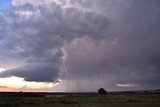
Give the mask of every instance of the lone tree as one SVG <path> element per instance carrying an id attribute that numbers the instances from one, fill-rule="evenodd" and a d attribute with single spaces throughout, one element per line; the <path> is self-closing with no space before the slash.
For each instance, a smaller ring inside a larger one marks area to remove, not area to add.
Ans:
<path id="1" fill-rule="evenodd" d="M 107 93 L 105 89 L 103 88 L 101 88 L 97 90 L 98 92 L 98 93 L 102 94 L 106 94 Z"/>

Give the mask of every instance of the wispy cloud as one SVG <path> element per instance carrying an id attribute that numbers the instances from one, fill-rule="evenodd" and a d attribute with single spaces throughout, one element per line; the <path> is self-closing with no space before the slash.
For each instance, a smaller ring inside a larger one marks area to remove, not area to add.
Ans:
<path id="1" fill-rule="evenodd" d="M 137 87 L 139 85 L 136 84 L 127 83 L 123 84 L 116 84 L 117 87 L 123 87 L 128 88 Z"/>

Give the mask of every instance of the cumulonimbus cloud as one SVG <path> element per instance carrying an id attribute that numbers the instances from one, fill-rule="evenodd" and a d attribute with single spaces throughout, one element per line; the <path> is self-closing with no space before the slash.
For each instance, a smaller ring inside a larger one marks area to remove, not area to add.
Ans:
<path id="1" fill-rule="evenodd" d="M 96 0 L 92 1 L 88 0 L 85 1 L 81 0 L 66 0 L 49 2 L 45 0 L 37 2 L 37 0 L 13 0 L 13 5 L 4 13 L 0 14 L 0 50 L 4 50 L 0 52 L 0 64 L 7 65 L 13 62 L 23 62 L 23 65 L 13 69 L 7 70 L 4 72 L 0 73 L 0 77 L 17 76 L 22 77 L 27 81 L 48 82 L 57 81 L 60 77 L 65 80 L 65 78 L 60 74 L 64 74 L 62 59 L 64 50 L 67 55 L 67 60 L 66 62 L 69 75 L 68 76 L 71 85 L 70 90 L 86 91 L 95 90 L 95 89 L 103 86 L 111 90 L 120 89 L 115 85 L 118 83 L 133 83 L 138 84 L 137 87 L 133 87 L 133 89 L 142 89 L 151 87 L 155 88 L 159 87 L 160 78 L 158 78 L 159 74 L 159 64 L 160 54 L 159 45 L 160 41 L 159 34 L 160 24 L 159 20 L 160 16 L 160 4 L 158 0 L 115 0 Z M 85 88 L 90 85 L 90 88 Z"/>

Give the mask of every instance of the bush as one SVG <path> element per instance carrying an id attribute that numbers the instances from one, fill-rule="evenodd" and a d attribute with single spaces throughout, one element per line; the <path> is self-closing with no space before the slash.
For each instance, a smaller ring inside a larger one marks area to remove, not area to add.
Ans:
<path id="1" fill-rule="evenodd" d="M 105 89 L 103 88 L 101 88 L 97 90 L 98 92 L 98 93 L 102 94 L 106 94 L 107 93 Z"/>

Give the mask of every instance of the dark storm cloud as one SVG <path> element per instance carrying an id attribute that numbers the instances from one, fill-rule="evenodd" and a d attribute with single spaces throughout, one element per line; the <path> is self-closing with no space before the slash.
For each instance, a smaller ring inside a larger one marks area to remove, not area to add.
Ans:
<path id="1" fill-rule="evenodd" d="M 60 77 L 61 67 L 63 67 L 62 59 L 64 52 L 60 49 L 64 49 L 67 54 L 67 61 L 68 78 L 71 86 L 67 85 L 70 91 L 94 91 L 100 87 L 104 87 L 110 90 L 121 90 L 125 88 L 117 87 L 116 84 L 135 84 L 136 87 L 132 87 L 131 89 L 159 88 L 160 86 L 159 81 L 160 71 L 160 50 L 159 46 L 160 42 L 160 4 L 159 0 L 84 0 L 62 0 L 61 5 L 55 3 L 35 6 L 31 3 L 27 2 L 21 5 L 17 5 L 10 7 L 13 9 L 0 15 L 0 50 L 4 50 L 0 54 L 0 64 L 6 63 L 4 64 L 12 63 L 12 61 L 21 61 L 25 64 L 20 67 L 3 72 L 0 75 L 2 77 L 16 76 L 21 77 L 28 81 L 47 82 L 55 81 Z"/>
<path id="2" fill-rule="evenodd" d="M 24 65 L 18 68 L 9 70 L 5 72 L 1 73 L 1 77 L 15 76 L 22 77 L 28 81 L 35 81 L 39 82 L 54 81 L 57 77 L 58 79 L 59 69 L 61 62 L 62 53 L 60 49 L 66 41 L 68 42 L 77 37 L 82 37 L 85 35 L 89 35 L 94 38 L 100 38 L 101 35 L 97 36 L 98 33 L 102 31 L 103 32 L 107 28 L 109 24 L 109 20 L 107 18 L 95 13 L 91 12 L 83 12 L 75 8 L 64 9 L 60 6 L 54 3 L 46 5 L 33 6 L 33 4 L 27 3 L 20 5 L 11 7 L 11 10 L 8 10 L 7 12 L 0 16 L 2 21 L 1 23 L 1 36 L 0 49 L 4 51 L 0 53 L 1 57 L 1 64 L 7 63 L 12 63 L 17 61 L 21 61 Z M 46 63 L 43 65 L 39 65 L 39 63 Z M 35 63 L 38 65 L 33 64 Z"/>
<path id="3" fill-rule="evenodd" d="M 129 90 L 140 89 L 155 89 L 160 87 L 160 79 L 157 77 L 160 76 L 160 51 L 159 47 L 160 39 L 159 35 L 160 31 L 160 7 L 159 9 L 160 2 L 156 0 L 152 1 L 147 1 L 142 0 L 140 1 L 136 0 L 126 1 L 124 0 L 120 1 L 108 1 L 108 3 L 111 3 L 111 10 L 108 12 L 112 12 L 109 17 L 115 18 L 110 25 L 106 34 L 106 38 L 98 41 L 93 39 L 89 39 L 88 37 L 75 39 L 72 43 L 70 43 L 66 49 L 69 55 L 68 62 L 69 69 L 70 73 L 70 78 L 74 80 L 75 77 L 76 79 L 73 84 L 78 84 L 76 90 L 80 91 L 82 89 L 86 90 L 91 90 L 99 87 L 104 86 L 110 90 L 126 90 L 128 89 L 116 87 L 115 83 L 116 84 L 120 83 L 124 84 L 127 83 L 134 84 L 138 85 L 135 87 L 129 88 Z M 99 10 L 94 11 L 107 16 L 108 8 L 103 5 L 107 5 L 107 1 L 97 1 L 96 9 L 98 6 Z M 83 88 L 89 85 L 90 87 L 89 89 Z M 83 85 L 85 78 L 87 82 Z"/>
<path id="4" fill-rule="evenodd" d="M 52 65 L 46 64 L 48 65 L 44 64 L 33 64 L 29 65 L 29 64 L 25 66 L 24 66 L 9 70 L 5 72 L 3 72 L 1 73 L 1 77 L 8 77 L 15 76 L 24 78 L 26 81 L 30 81 L 45 82 L 52 82 L 57 80 L 58 78 L 57 79 L 58 75 L 58 69 L 53 67 Z"/>

